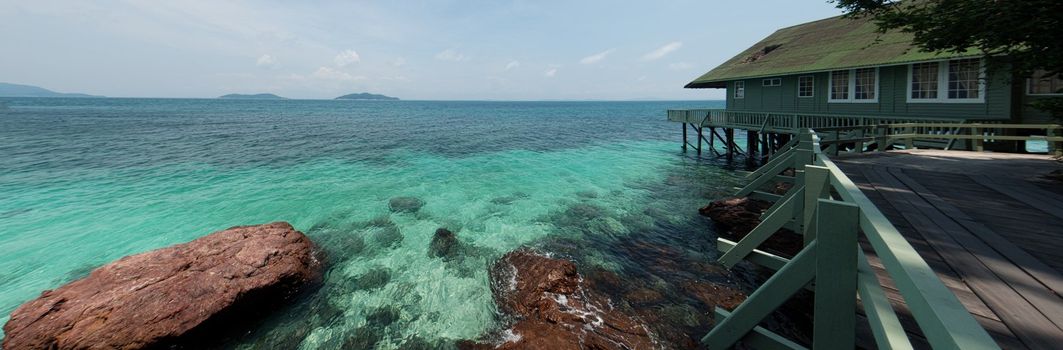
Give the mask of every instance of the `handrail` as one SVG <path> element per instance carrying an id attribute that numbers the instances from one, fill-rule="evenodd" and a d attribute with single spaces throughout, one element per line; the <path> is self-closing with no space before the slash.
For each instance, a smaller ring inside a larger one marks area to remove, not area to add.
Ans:
<path id="1" fill-rule="evenodd" d="M 791 167 L 795 172 L 793 188 L 762 215 L 762 222 L 738 242 L 719 243 L 721 265 L 730 267 L 742 259 L 754 261 L 770 261 L 777 272 L 732 312 L 716 311 L 717 317 L 723 318 L 701 341 L 710 348 L 728 348 L 755 328 L 757 323 L 797 291 L 815 281 L 813 348 L 851 348 L 855 339 L 855 297 L 859 295 L 878 348 L 912 349 L 911 343 L 856 239 L 857 235 L 862 232 L 894 283 L 929 343 L 934 349 L 1000 349 L 994 341 L 906 239 L 859 188 L 822 150 L 820 136 L 810 128 L 799 131 L 799 142 L 782 157 L 753 173 L 758 176 L 737 195 L 749 194 L 761 187 L 771 184 L 778 175 Z M 770 256 L 756 248 L 784 225 L 805 236 L 805 247 L 792 259 Z M 778 339 L 757 338 L 776 348 L 797 348 L 775 334 Z"/>

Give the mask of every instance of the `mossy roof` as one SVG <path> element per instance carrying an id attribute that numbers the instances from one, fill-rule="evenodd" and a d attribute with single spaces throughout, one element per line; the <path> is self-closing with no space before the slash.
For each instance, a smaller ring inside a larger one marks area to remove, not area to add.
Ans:
<path id="1" fill-rule="evenodd" d="M 973 50 L 963 53 L 934 53 L 922 51 L 912 45 L 912 34 L 897 31 L 879 32 L 875 23 L 868 18 L 854 19 L 838 16 L 780 29 L 736 56 L 687 84 L 685 88 L 724 88 L 726 81 L 741 79 L 785 75 L 850 68 L 891 65 L 947 58 L 977 56 L 978 52 Z"/>

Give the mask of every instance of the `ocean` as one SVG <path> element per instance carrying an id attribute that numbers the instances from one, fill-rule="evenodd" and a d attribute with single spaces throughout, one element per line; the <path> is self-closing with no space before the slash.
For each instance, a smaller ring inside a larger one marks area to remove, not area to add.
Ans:
<path id="1" fill-rule="evenodd" d="M 734 191 L 742 182 L 733 165 L 715 157 L 680 152 L 681 126 L 665 121 L 666 108 L 723 108 L 723 101 L 583 102 L 378 101 L 65 98 L 5 98 L 0 115 L 0 324 L 18 305 L 121 257 L 183 242 L 232 226 L 288 221 L 327 251 L 331 264 L 322 287 L 223 345 L 230 348 L 282 347 L 312 349 L 357 344 L 376 348 L 443 347 L 459 339 L 473 339 L 504 327 L 492 299 L 487 267 L 504 253 L 524 246 L 576 261 L 582 273 L 609 271 L 631 285 L 606 290 L 619 300 L 633 288 L 649 288 L 667 297 L 639 307 L 665 315 L 654 327 L 697 333 L 708 331 L 712 308 L 683 286 L 694 281 L 734 282 L 728 273 L 700 274 L 682 267 L 715 259 L 712 224 L 697 214 L 697 208 Z M 445 226 L 478 252 L 456 262 L 430 257 L 426 251 L 434 230 Z M 400 196 L 416 197 L 425 203 L 416 213 L 391 213 L 387 201 Z M 680 266 L 668 269 L 661 259 Z"/>

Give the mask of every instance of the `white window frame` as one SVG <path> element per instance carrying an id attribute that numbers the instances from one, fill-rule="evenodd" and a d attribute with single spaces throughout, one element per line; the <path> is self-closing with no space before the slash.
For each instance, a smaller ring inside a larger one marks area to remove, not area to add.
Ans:
<path id="1" fill-rule="evenodd" d="M 827 72 L 828 76 L 827 103 L 878 103 L 880 95 L 880 71 L 879 67 L 862 67 L 864 68 L 858 68 L 842 70 L 833 70 Z M 860 69 L 867 69 L 869 68 L 873 68 L 875 75 L 875 91 L 874 89 L 875 99 L 855 99 L 856 85 L 856 71 Z M 833 83 L 832 71 L 848 71 L 849 78 L 848 85 L 848 98 L 844 99 L 832 99 Z"/>
<path id="2" fill-rule="evenodd" d="M 979 60 L 980 67 L 979 72 L 978 97 L 961 99 L 948 97 L 949 62 L 957 59 L 947 60 L 931 61 L 938 63 L 938 87 L 937 98 L 912 98 L 912 83 L 913 67 L 914 63 L 907 65 L 906 94 L 906 103 L 985 103 L 986 90 L 986 70 L 984 60 Z M 928 62 L 917 62 L 920 63 L 930 63 Z"/>
<path id="3" fill-rule="evenodd" d="M 762 80 L 762 87 L 778 87 L 782 85 L 782 79 L 780 78 L 766 78 Z"/>
<path id="4" fill-rule="evenodd" d="M 736 99 L 744 99 L 745 87 L 745 81 L 735 81 L 733 85 L 734 90 L 733 94 L 733 98 Z M 739 83 L 741 86 L 741 88 L 739 88 Z M 739 91 L 741 91 L 741 95 L 740 96 Z"/>
<path id="5" fill-rule="evenodd" d="M 1025 81 L 1025 94 L 1028 96 L 1063 96 L 1063 92 L 1055 93 L 1033 93 L 1031 88 L 1032 88 L 1031 84 L 1033 79 L 1028 77 Z"/>
<path id="6" fill-rule="evenodd" d="M 815 98 L 815 75 L 805 75 L 797 77 L 797 98 Z M 807 78 L 811 80 L 812 87 L 810 95 L 804 96 L 801 95 L 801 80 Z"/>

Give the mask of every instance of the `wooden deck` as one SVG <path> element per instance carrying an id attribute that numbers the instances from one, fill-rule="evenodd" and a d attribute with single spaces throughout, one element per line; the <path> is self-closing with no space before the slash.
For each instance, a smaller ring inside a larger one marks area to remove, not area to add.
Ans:
<path id="1" fill-rule="evenodd" d="M 901 232 L 976 319 L 1004 349 L 1063 349 L 1063 199 L 1063 183 L 1049 181 L 1041 176 L 1063 166 L 1046 156 L 952 151 L 912 150 L 845 155 L 834 158 L 835 162 L 861 189 Z M 864 243 L 865 250 L 905 328 L 918 337 L 919 332 L 897 290 L 870 248 Z"/>

